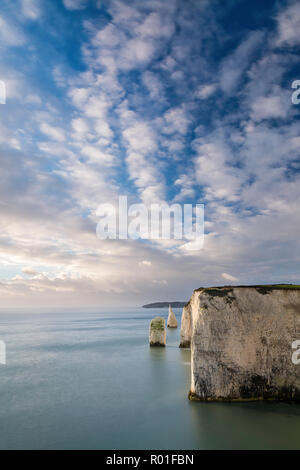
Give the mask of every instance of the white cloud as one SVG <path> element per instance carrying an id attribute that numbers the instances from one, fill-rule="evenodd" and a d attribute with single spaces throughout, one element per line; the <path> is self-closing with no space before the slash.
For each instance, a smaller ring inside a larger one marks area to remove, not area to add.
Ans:
<path id="1" fill-rule="evenodd" d="M 152 129 L 146 122 L 135 122 L 133 117 L 133 122 L 131 126 L 123 130 L 123 135 L 127 148 L 127 153 L 126 162 L 130 179 L 134 180 L 135 184 L 139 191 L 142 200 L 145 204 L 163 201 L 164 185 L 163 179 L 159 170 L 159 164 L 154 154 L 158 147 L 155 134 Z M 122 114 L 128 112 L 123 110 Z"/>
<path id="2" fill-rule="evenodd" d="M 66 9 L 71 10 L 81 10 L 86 8 L 88 4 L 88 0 L 63 0 L 63 3 Z"/>
<path id="3" fill-rule="evenodd" d="M 173 33 L 175 28 L 173 23 L 169 17 L 162 18 L 157 12 L 152 12 L 154 13 L 149 14 L 144 22 L 145 23 L 140 24 L 136 27 L 135 32 L 143 37 L 164 38 L 169 38 Z"/>
<path id="4" fill-rule="evenodd" d="M 202 85 L 196 90 L 195 97 L 200 99 L 203 100 L 207 99 L 208 98 L 215 93 L 216 89 L 217 88 L 215 84 L 205 84 L 207 85 Z"/>
<path id="5" fill-rule="evenodd" d="M 98 164 L 107 166 L 111 166 L 115 164 L 115 160 L 114 156 L 108 153 L 103 152 L 96 147 L 90 146 L 85 146 L 82 150 L 82 154 L 88 158 L 90 162 Z"/>
<path id="6" fill-rule="evenodd" d="M 264 38 L 264 34 L 258 30 L 250 33 L 246 40 L 240 44 L 234 52 L 223 60 L 220 70 L 220 77 L 219 77 L 221 89 L 226 93 L 231 93 L 236 87 L 249 66 L 254 53 L 255 53 L 262 42 Z"/>
<path id="7" fill-rule="evenodd" d="M 104 93 L 95 96 L 92 96 L 88 99 L 87 103 L 82 106 L 85 114 L 86 116 L 94 118 L 100 118 L 105 119 L 107 111 L 110 106 L 110 104 Z"/>
<path id="8" fill-rule="evenodd" d="M 160 101 L 164 100 L 164 87 L 157 75 L 152 72 L 148 71 L 145 71 L 142 76 L 142 78 L 143 82 L 150 94 L 150 97 L 155 100 Z"/>
<path id="9" fill-rule="evenodd" d="M 132 151 L 139 152 L 145 154 L 153 152 L 157 149 L 157 145 L 154 133 L 147 123 L 141 122 L 136 122 L 133 126 L 129 127 L 123 131 L 123 135 L 125 139 L 128 143 Z"/>
<path id="10" fill-rule="evenodd" d="M 300 29 L 300 4 L 296 1 L 288 6 L 287 8 L 279 13 L 277 17 L 278 25 L 278 35 L 275 42 L 277 46 L 287 45 L 291 46 L 295 46 L 300 44 L 300 37 L 299 33 Z"/>
<path id="11" fill-rule="evenodd" d="M 239 279 L 227 273 L 222 273 L 222 277 L 227 280 L 233 282 L 237 282 L 238 280 Z"/>
<path id="12" fill-rule="evenodd" d="M 241 172 L 229 164 L 229 154 L 224 143 L 219 142 L 209 143 L 200 140 L 193 143 L 198 153 L 195 162 L 196 179 L 205 189 L 205 196 L 208 200 L 225 199 L 229 201 L 234 201 L 238 199 L 238 194 L 242 181 L 240 180 Z"/>
<path id="13" fill-rule="evenodd" d="M 46 135 L 50 138 L 59 142 L 61 142 L 65 141 L 65 136 L 64 131 L 60 128 L 52 126 L 46 123 L 42 123 L 40 126 L 40 130 Z"/>
<path id="14" fill-rule="evenodd" d="M 95 120 L 94 127 L 95 130 L 97 134 L 101 137 L 103 137 L 109 139 L 113 136 L 113 133 L 109 125 L 106 121 L 100 120 Z"/>
<path id="15" fill-rule="evenodd" d="M 96 33 L 92 40 L 92 44 L 99 46 L 107 46 L 111 48 L 118 46 L 122 41 L 123 38 L 124 40 L 124 35 L 114 24 L 110 23 L 107 25 L 102 29 Z"/>
<path id="16" fill-rule="evenodd" d="M 134 8 L 126 3 L 122 1 L 118 0 L 114 0 L 109 4 L 109 9 L 112 16 L 115 24 L 119 24 L 123 26 L 134 26 L 137 21 L 141 19 L 142 16 L 138 9 Z"/>
<path id="17" fill-rule="evenodd" d="M 194 197 L 195 191 L 193 187 L 195 183 L 194 178 L 194 174 L 190 174 L 187 172 L 188 173 L 182 175 L 175 181 L 174 185 L 179 187 L 180 188 L 180 192 L 176 195 L 175 200 L 175 201 L 179 201 L 185 198 L 189 198 Z"/>
<path id="18" fill-rule="evenodd" d="M 22 267 L 22 272 L 27 275 L 34 276 L 38 274 L 38 273 L 34 268 L 28 267 L 24 267 L 23 269 Z"/>
<path id="19" fill-rule="evenodd" d="M 69 92 L 69 96 L 70 96 L 73 102 L 76 107 L 81 108 L 87 103 L 91 90 L 87 88 L 71 88 Z"/>
<path id="20" fill-rule="evenodd" d="M 11 24 L 5 19 L 1 16 L 0 17 L 0 37 L 3 43 L 9 46 L 19 46 L 23 45 L 26 41 L 25 38 L 22 33 Z"/>
<path id="21" fill-rule="evenodd" d="M 280 95 L 278 96 L 258 97 L 256 101 L 254 101 L 251 107 L 251 118 L 255 121 L 259 121 L 263 119 L 286 118 L 290 109 L 289 97 Z"/>
<path id="22" fill-rule="evenodd" d="M 186 111 L 182 107 L 170 108 L 165 114 L 164 117 L 165 124 L 162 129 L 165 134 L 170 135 L 176 133 L 184 135 L 187 133 L 188 128 L 190 124 L 190 120 L 187 115 Z"/>
<path id="23" fill-rule="evenodd" d="M 22 8 L 22 12 L 25 17 L 31 20 L 35 20 L 39 18 L 41 14 L 39 0 L 21 0 Z"/>
<path id="24" fill-rule="evenodd" d="M 73 119 L 71 125 L 75 132 L 79 134 L 79 136 L 86 135 L 89 131 L 89 126 L 85 119 L 79 118 L 75 119 Z"/>
<path id="25" fill-rule="evenodd" d="M 151 261 L 146 260 L 142 260 L 144 261 L 139 262 L 139 266 L 142 267 L 151 267 L 152 265 Z"/>
<path id="26" fill-rule="evenodd" d="M 120 52 L 119 61 L 119 65 L 121 69 L 128 70 L 133 69 L 139 66 L 148 63 L 153 57 L 155 53 L 155 49 L 154 44 L 150 41 L 143 40 L 139 38 L 133 38 L 135 39 L 128 40 L 125 45 Z"/>

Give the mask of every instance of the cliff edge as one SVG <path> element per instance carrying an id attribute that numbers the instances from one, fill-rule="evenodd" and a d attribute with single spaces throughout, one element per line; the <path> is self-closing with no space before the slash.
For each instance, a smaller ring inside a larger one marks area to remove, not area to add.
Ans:
<path id="1" fill-rule="evenodd" d="M 189 302 L 183 309 L 181 329 L 181 346 L 185 347 L 191 344 L 191 386 L 189 398 L 193 400 L 214 401 L 232 401 L 270 399 L 300 402 L 300 366 L 293 363 L 292 358 L 293 352 L 292 343 L 300 338 L 300 290 L 291 286 L 256 286 L 246 287 L 201 288 L 194 292 Z"/>

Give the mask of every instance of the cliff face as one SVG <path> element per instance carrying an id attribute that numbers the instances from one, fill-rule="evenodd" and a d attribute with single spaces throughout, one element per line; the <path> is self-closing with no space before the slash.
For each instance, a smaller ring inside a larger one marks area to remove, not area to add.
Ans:
<path id="1" fill-rule="evenodd" d="M 300 365 L 293 364 L 292 359 L 293 352 L 292 345 L 293 341 L 300 339 L 300 290 L 285 289 L 250 288 L 220 288 L 202 289 L 194 292 L 189 303 L 183 310 L 181 336 L 181 345 L 187 345 L 191 340 L 191 384 L 190 399 L 211 400 L 277 399 L 300 401 Z"/>
<path id="2" fill-rule="evenodd" d="M 184 348 L 189 348 L 191 344 L 192 330 L 192 312 L 191 303 L 189 302 L 188 304 L 184 306 L 182 313 L 181 322 L 180 343 L 179 347 Z"/>

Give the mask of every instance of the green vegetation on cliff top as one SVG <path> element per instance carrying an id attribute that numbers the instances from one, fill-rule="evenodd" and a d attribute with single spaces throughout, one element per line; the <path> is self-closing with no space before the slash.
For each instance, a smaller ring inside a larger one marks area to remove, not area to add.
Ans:
<path id="1" fill-rule="evenodd" d="M 203 290 L 210 291 L 214 293 L 220 292 L 220 296 L 222 291 L 225 293 L 227 291 L 232 291 L 233 288 L 253 288 L 258 290 L 261 294 L 267 293 L 273 290 L 283 290 L 285 289 L 296 290 L 300 289 L 300 285 L 286 284 L 266 284 L 264 285 L 231 285 L 227 286 L 205 287 L 201 287 L 195 290 L 195 291 L 199 291 Z"/>

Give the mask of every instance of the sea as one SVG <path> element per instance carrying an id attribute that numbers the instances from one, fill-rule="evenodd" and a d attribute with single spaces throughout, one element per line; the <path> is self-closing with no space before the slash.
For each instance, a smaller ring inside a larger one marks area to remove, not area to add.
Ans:
<path id="1" fill-rule="evenodd" d="M 178 348 L 180 329 L 167 330 L 167 348 L 150 348 L 148 341 L 150 319 L 158 315 L 167 318 L 167 309 L 152 309 L 134 308 L 102 309 L 90 311 L 44 310 L 39 312 L 5 311 L 0 312 L 0 340 L 6 344 L 6 364 L 0 364 L 0 449 L 105 449 L 109 450 L 140 449 L 200 450 L 205 449 L 300 449 L 300 405 L 267 402 L 235 403 L 209 403 L 189 402 L 188 395 L 190 380 L 190 350 Z M 180 324 L 181 309 L 173 309 Z"/>

